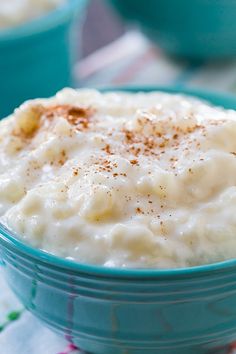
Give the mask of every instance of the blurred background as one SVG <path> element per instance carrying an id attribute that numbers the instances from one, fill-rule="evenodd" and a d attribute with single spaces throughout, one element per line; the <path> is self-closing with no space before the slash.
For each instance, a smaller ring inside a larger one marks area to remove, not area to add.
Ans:
<path id="1" fill-rule="evenodd" d="M 97 0 L 91 0 L 88 6 L 86 19 L 83 27 L 82 44 L 82 59 L 76 73 L 79 85 L 93 86 L 122 85 L 168 85 L 182 87 L 187 86 L 215 91 L 236 93 L 236 1 L 226 0 L 203 0 L 193 1 L 181 0 L 177 1 L 165 0 L 149 0 L 147 7 L 144 0 L 113 0 L 109 1 Z"/>
<path id="2" fill-rule="evenodd" d="M 236 93 L 236 0 L 148 0 L 84 0 L 0 0 L 0 117 L 6 116 L 25 100 L 37 97 L 49 97 L 65 86 L 80 87 L 99 87 L 132 85 L 174 86 L 180 88 L 185 87 L 230 93 Z"/>
<path id="3" fill-rule="evenodd" d="M 85 57 L 90 54 L 108 44 L 118 38 L 128 30 L 125 25 L 124 21 L 106 1 L 100 0 L 91 0 L 88 5 L 87 14 L 83 30 L 82 39 L 83 37 L 82 46 L 82 56 Z"/>

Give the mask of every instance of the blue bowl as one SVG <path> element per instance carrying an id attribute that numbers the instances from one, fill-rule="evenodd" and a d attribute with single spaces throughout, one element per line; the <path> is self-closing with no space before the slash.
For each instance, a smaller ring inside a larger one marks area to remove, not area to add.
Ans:
<path id="1" fill-rule="evenodd" d="M 236 56 L 236 1 L 230 0 L 149 0 L 147 3 L 142 0 L 107 0 L 128 20 L 138 23 L 152 41 L 172 55 L 194 59 L 223 58 Z"/>
<path id="2" fill-rule="evenodd" d="M 47 97 L 53 95 L 60 89 L 66 86 L 73 85 L 72 67 L 76 59 L 76 30 L 79 31 L 79 26 L 75 28 L 78 19 L 83 17 L 85 5 L 88 0 L 70 0 L 64 5 L 44 16 L 20 26 L 13 28 L 0 31 L 0 117 L 3 117 L 10 113 L 25 100 L 37 97 Z"/>
<path id="3" fill-rule="evenodd" d="M 188 268 L 164 270 L 150 269 L 117 269 L 98 266 L 81 264 L 54 256 L 24 244 L 5 228 L 0 225 L 0 252 L 4 267 L 6 278 L 11 288 L 25 307 L 52 329 L 70 339 L 81 348 L 91 353 L 100 354 L 205 354 L 230 343 L 236 339 L 236 260 L 230 260 L 219 263 Z M 227 108 L 236 108 L 236 97 L 193 91 L 183 90 L 182 92 L 200 97 Z M 177 89 L 155 88 L 170 92 L 177 92 Z M 151 91 L 151 88 L 141 88 L 141 91 Z M 136 88 L 128 90 L 140 91 Z"/>

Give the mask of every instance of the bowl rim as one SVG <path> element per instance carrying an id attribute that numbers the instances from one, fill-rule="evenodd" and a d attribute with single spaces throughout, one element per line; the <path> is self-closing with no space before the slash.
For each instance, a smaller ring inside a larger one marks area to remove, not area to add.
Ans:
<path id="1" fill-rule="evenodd" d="M 0 243 L 2 239 L 12 249 L 19 251 L 19 252 L 45 264 L 46 263 L 54 267 L 66 269 L 71 271 L 104 277 L 127 278 L 163 278 L 190 277 L 198 276 L 214 272 L 224 271 L 226 269 L 236 267 L 236 258 L 231 259 L 219 262 L 190 267 L 180 268 L 156 269 L 157 268 L 131 268 L 107 267 L 100 265 L 81 263 L 54 255 L 25 243 L 18 238 L 16 234 L 0 223 Z M 222 106 L 228 109 L 236 109 L 236 97 L 232 94 L 227 94 L 204 90 L 177 87 L 159 86 L 127 86 L 123 87 L 96 88 L 102 92 L 110 91 L 133 92 L 143 92 L 160 91 L 170 93 L 189 95 L 198 98 L 204 99 L 215 105 Z"/>
<path id="2" fill-rule="evenodd" d="M 66 2 L 62 4 L 48 12 L 36 18 L 15 26 L 8 28 L 4 28 L 0 30 L 0 44 L 4 43 L 6 42 L 33 36 L 47 31 L 61 24 L 70 18 L 76 15 L 84 6 L 87 0 L 66 0 Z"/>

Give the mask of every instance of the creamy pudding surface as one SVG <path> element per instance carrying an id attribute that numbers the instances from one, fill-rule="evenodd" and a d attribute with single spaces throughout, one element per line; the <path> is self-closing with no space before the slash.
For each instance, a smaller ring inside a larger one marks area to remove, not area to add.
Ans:
<path id="1" fill-rule="evenodd" d="M 236 112 L 216 107 L 192 97 L 157 92 L 132 94 L 117 92 L 103 93 L 93 90 L 79 90 L 65 89 L 52 98 L 29 101 L 24 104 L 11 116 L 0 122 L 0 208 L 1 222 L 27 243 L 53 254 L 83 263 L 99 264 L 109 267 L 154 268 L 170 268 L 187 267 L 225 260 L 236 256 Z"/>
<path id="2" fill-rule="evenodd" d="M 67 1 L 65 0 L 0 0 L 0 30 L 5 28 L 12 27 L 19 25 L 39 17 L 61 5 Z"/>

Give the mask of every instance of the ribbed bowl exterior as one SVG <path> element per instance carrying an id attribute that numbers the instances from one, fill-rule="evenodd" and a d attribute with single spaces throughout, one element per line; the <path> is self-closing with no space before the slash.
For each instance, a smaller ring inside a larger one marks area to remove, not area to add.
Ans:
<path id="1" fill-rule="evenodd" d="M 80 347 L 90 353 L 101 354 L 198 354 L 215 353 L 215 349 L 236 340 L 236 260 L 192 268 L 162 271 L 154 270 L 142 270 L 110 269 L 103 267 L 82 265 L 55 257 L 25 245 L 6 229 L 0 225 L 0 255 L 2 259 L 8 283 L 23 304 L 49 327 L 70 339 Z M 232 96 L 226 96 L 187 90 L 180 91 L 207 99 L 213 103 L 230 108 L 236 108 L 236 98 Z M 140 88 L 144 91 L 159 89 L 171 92 L 178 92 L 178 89 L 156 88 Z M 140 87 L 128 90 L 139 91 Z"/>
<path id="2" fill-rule="evenodd" d="M 236 267 L 188 276 L 154 276 L 133 278 L 129 276 L 119 277 L 120 276 L 107 277 L 80 272 L 51 265 L 41 259 L 36 258 L 22 252 L 1 238 L 0 243 L 2 247 L 2 258 L 8 283 L 23 304 L 33 313 L 47 325 L 61 334 L 70 338 L 83 349 L 96 354 L 166 353 L 170 354 L 195 353 L 207 353 L 208 349 L 222 346 L 236 339 Z"/>

